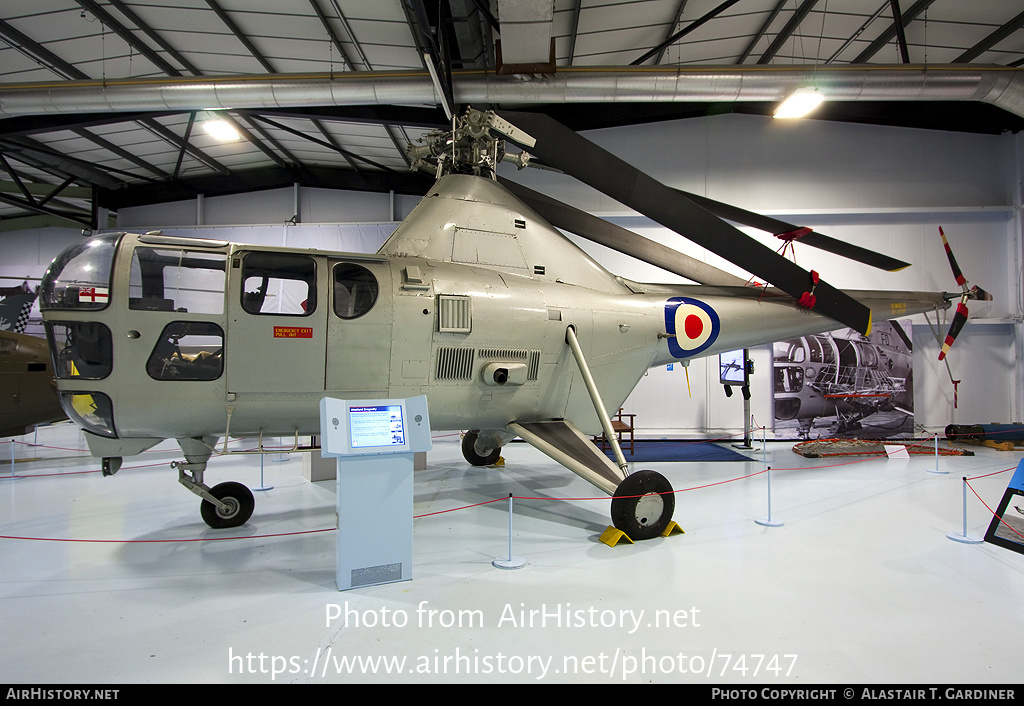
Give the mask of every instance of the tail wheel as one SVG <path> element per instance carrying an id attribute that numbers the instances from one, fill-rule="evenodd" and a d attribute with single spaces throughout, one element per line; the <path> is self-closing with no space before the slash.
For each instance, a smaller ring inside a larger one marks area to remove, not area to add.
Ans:
<path id="1" fill-rule="evenodd" d="M 466 432 L 462 440 L 462 452 L 467 462 L 474 466 L 485 466 L 494 464 L 500 456 L 501 448 L 494 449 L 484 456 L 476 452 L 475 445 L 478 438 L 478 431 L 472 430 Z"/>
<path id="2" fill-rule="evenodd" d="M 660 535 L 668 526 L 672 519 L 675 502 L 675 496 L 672 486 L 664 476 L 652 470 L 642 470 L 628 476 L 619 484 L 611 503 L 611 516 L 614 526 L 635 541 L 653 538 Z"/>
<path id="3" fill-rule="evenodd" d="M 215 486 L 209 491 L 213 496 L 227 505 L 224 509 L 204 499 L 201 504 L 201 515 L 203 519 L 211 528 L 220 529 L 241 526 L 251 517 L 254 509 L 254 497 L 252 493 L 245 485 L 235 482 L 225 482 Z"/>

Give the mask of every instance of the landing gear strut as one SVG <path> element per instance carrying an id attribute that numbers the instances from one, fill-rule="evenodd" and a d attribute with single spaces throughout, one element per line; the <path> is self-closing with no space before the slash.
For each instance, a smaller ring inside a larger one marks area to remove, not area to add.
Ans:
<path id="1" fill-rule="evenodd" d="M 183 462 L 174 462 L 170 465 L 179 471 L 179 483 L 204 500 L 201 504 L 200 513 L 203 519 L 211 528 L 218 529 L 230 528 L 243 525 L 252 515 L 255 503 L 253 493 L 243 484 L 235 482 L 225 482 L 210 488 L 202 481 L 215 439 L 199 439 L 183 438 L 178 440 L 187 460 Z"/>

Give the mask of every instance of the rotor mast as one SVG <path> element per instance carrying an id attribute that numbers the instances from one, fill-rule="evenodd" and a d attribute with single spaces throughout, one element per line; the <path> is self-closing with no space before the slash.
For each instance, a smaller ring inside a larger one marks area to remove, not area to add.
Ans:
<path id="1" fill-rule="evenodd" d="M 436 178 L 451 174 L 468 174 L 496 179 L 497 164 L 502 161 L 513 163 L 520 169 L 529 166 L 531 157 L 527 152 L 507 153 L 504 137 L 510 137 L 520 144 L 531 146 L 536 143 L 532 137 L 491 111 L 482 111 L 469 108 L 464 115 L 453 117 L 451 130 L 432 131 L 406 147 L 412 168 L 434 173 Z"/>

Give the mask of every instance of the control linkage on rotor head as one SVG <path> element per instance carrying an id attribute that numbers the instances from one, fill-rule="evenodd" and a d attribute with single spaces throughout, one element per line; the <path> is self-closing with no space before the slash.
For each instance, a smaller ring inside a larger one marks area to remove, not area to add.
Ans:
<path id="1" fill-rule="evenodd" d="M 453 129 L 432 131 L 406 147 L 412 169 L 434 172 L 437 178 L 447 174 L 469 174 L 494 178 L 497 165 L 500 161 L 511 162 L 521 169 L 529 165 L 531 157 L 527 152 L 506 153 L 504 137 L 512 137 L 522 144 L 532 144 L 534 139 L 491 111 L 482 111 L 468 108 L 464 116 L 453 119 Z"/>

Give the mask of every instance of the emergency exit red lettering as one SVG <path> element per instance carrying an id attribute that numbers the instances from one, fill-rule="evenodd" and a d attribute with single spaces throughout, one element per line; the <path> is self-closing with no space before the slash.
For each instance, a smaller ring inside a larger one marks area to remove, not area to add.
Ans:
<path id="1" fill-rule="evenodd" d="M 313 329 L 306 327 L 286 327 L 274 326 L 274 338 L 313 338 Z"/>

